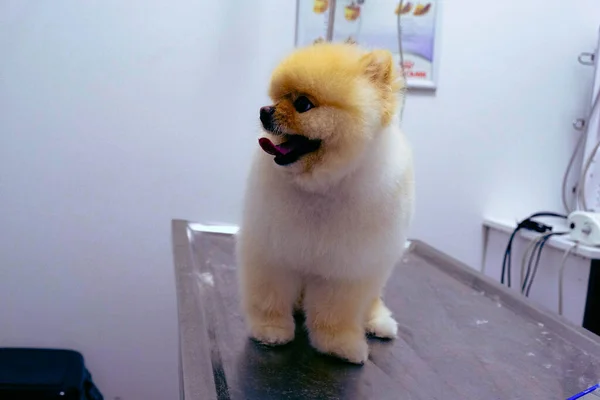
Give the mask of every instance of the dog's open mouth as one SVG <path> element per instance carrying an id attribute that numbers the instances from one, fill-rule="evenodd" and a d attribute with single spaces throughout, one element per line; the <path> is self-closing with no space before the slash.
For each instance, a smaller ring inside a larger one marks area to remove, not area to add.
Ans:
<path id="1" fill-rule="evenodd" d="M 321 144 L 321 140 L 313 140 L 301 135 L 284 135 L 284 142 L 278 145 L 273 144 L 271 140 L 265 137 L 259 138 L 259 145 L 268 154 L 275 156 L 274 161 L 279 165 L 288 165 L 297 161 L 301 156 L 318 150 Z"/>

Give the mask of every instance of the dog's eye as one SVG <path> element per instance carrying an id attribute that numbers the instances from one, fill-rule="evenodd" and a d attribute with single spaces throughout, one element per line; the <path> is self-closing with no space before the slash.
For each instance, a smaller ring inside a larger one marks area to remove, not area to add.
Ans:
<path id="1" fill-rule="evenodd" d="M 309 99 L 305 96 L 300 96 L 295 100 L 293 104 L 296 111 L 300 113 L 303 113 L 313 108 L 314 106 Z"/>

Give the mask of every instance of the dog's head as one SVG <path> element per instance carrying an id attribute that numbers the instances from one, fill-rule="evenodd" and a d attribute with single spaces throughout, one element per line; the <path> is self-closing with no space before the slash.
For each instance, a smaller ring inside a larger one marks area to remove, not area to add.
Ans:
<path id="1" fill-rule="evenodd" d="M 274 156 L 274 162 L 280 166 L 298 182 L 307 188 L 326 188 L 343 177 L 359 163 L 361 156 L 381 129 L 390 123 L 397 109 L 398 92 L 403 88 L 402 82 L 398 77 L 391 53 L 383 50 L 366 51 L 353 44 L 334 44 L 321 42 L 295 51 L 278 66 L 273 73 L 269 93 L 274 104 L 260 108 L 260 119 L 266 134 L 259 142 L 263 150 Z"/>

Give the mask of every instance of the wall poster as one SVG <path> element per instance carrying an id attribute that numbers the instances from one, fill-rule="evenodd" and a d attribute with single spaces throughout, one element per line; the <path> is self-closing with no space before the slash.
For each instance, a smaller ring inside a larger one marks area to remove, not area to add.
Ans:
<path id="1" fill-rule="evenodd" d="M 401 2 L 397 0 L 297 0 L 296 33 L 296 46 L 303 46 L 311 44 L 318 38 L 328 39 L 337 42 L 351 39 L 368 48 L 384 48 L 393 52 L 400 67 L 400 49 L 398 24 L 400 20 L 404 65 L 408 88 L 436 89 L 436 40 L 439 11 L 441 0 L 405 0 Z"/>

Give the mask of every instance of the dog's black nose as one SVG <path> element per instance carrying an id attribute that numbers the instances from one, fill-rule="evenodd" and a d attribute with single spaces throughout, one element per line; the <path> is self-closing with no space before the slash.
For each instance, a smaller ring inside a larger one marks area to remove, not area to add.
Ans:
<path id="1" fill-rule="evenodd" d="M 265 106 L 260 108 L 260 119 L 264 127 L 266 128 L 271 125 L 272 119 L 273 113 L 274 115 L 275 108 L 271 106 Z"/>

